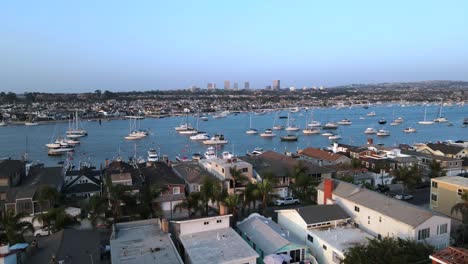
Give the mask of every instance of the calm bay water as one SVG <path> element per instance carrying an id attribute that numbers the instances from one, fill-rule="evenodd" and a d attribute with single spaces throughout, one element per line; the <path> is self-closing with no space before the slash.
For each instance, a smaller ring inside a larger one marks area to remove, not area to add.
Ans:
<path id="1" fill-rule="evenodd" d="M 416 123 L 424 118 L 424 106 L 410 106 L 404 107 L 383 105 L 370 107 L 366 109 L 359 107 L 337 109 L 333 108 L 322 108 L 313 110 L 314 118 L 323 124 L 329 121 L 338 121 L 347 117 L 353 124 L 349 126 L 341 126 L 336 132 L 343 137 L 340 142 L 348 144 L 360 145 L 365 144 L 369 136 L 362 132 L 369 126 L 377 129 L 384 128 L 391 132 L 390 137 L 378 137 L 372 134 L 375 143 L 382 143 L 388 146 L 402 143 L 411 144 L 418 142 L 445 140 L 468 140 L 468 128 L 461 127 L 464 118 L 468 117 L 468 107 L 443 107 L 443 115 L 454 125 L 450 127 L 445 123 L 422 126 Z M 126 158 L 134 155 L 136 149 L 137 156 L 146 157 L 148 148 L 159 149 L 161 154 L 167 154 L 172 160 L 178 155 L 191 157 L 192 154 L 198 152 L 203 153 L 207 147 L 200 142 L 192 142 L 188 136 L 180 135 L 173 129 L 182 123 L 183 117 L 173 117 L 169 118 L 140 120 L 140 128 L 150 129 L 150 137 L 137 141 L 129 141 L 124 139 L 130 129 L 128 120 L 103 121 L 101 125 L 97 122 L 89 122 L 83 121 L 84 128 L 88 130 L 89 135 L 81 139 L 81 145 L 77 147 L 73 156 L 75 161 L 88 161 L 97 166 L 104 162 L 106 158 L 111 159 L 119 155 Z M 310 146 L 315 147 L 325 147 L 330 145 L 331 141 L 319 134 L 306 136 L 300 131 L 296 132 L 300 140 L 296 142 L 281 142 L 279 136 L 287 134 L 287 131 L 274 131 L 278 136 L 268 139 L 262 138 L 258 135 L 248 135 L 244 133 L 249 127 L 249 113 L 243 113 L 236 115 L 231 115 L 223 119 L 214 119 L 210 117 L 209 121 L 199 121 L 199 129 L 212 135 L 216 133 L 224 134 L 229 143 L 221 148 L 241 155 L 256 147 L 261 147 L 266 150 L 274 150 L 279 152 L 292 151 Z M 18 158 L 27 151 L 29 159 L 51 165 L 66 159 L 66 155 L 59 157 L 48 157 L 45 145 L 51 141 L 54 136 L 63 135 L 68 127 L 68 123 L 56 123 L 36 126 L 10 125 L 0 128 L 0 158 L 12 157 Z M 265 129 L 273 126 L 276 112 L 264 115 L 252 115 L 252 126 L 261 132 Z M 295 124 L 304 129 L 306 121 L 306 116 L 310 115 L 310 110 L 290 114 L 295 120 Z M 438 114 L 439 106 L 428 106 L 427 111 L 427 119 L 432 121 Z M 393 119 L 400 116 L 404 118 L 404 123 L 397 126 L 389 126 Z M 416 127 L 417 133 L 407 134 L 402 131 L 407 126 Z M 388 121 L 386 125 L 378 125 L 379 118 L 384 118 Z M 278 119 L 275 124 L 285 124 L 287 119 Z M 369 111 L 375 111 L 377 115 L 372 117 L 366 116 Z M 190 116 L 189 120 L 195 127 L 195 118 Z M 288 115 L 284 111 L 278 115 Z M 359 117 L 365 117 L 364 121 Z"/>

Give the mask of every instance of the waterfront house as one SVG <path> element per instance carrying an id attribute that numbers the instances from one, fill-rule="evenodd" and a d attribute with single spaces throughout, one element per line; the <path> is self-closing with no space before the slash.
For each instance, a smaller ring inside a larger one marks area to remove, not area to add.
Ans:
<path id="1" fill-rule="evenodd" d="M 457 175 L 463 171 L 463 159 L 447 157 L 445 156 L 429 154 L 410 150 L 401 150 L 402 154 L 405 154 L 415 158 L 419 161 L 417 163 L 419 168 L 423 170 L 423 173 L 427 174 L 430 170 L 429 166 L 430 166 L 431 162 L 435 161 L 439 163 L 442 169 L 446 174 L 448 176 L 453 176 Z"/>
<path id="2" fill-rule="evenodd" d="M 91 169 L 91 168 L 84 167 L 79 170 L 67 170 L 65 173 L 65 181 L 63 186 L 62 191 L 65 197 L 70 198 L 77 199 L 88 198 L 95 195 L 100 196 L 102 192 L 102 174 L 100 170 Z"/>
<path id="3" fill-rule="evenodd" d="M 316 165 L 322 166 L 327 165 L 343 165 L 343 166 L 351 164 L 351 159 L 344 155 L 316 148 L 309 147 L 302 150 L 299 150 L 298 153 L 301 157 L 311 162 Z"/>
<path id="4" fill-rule="evenodd" d="M 207 177 L 212 179 L 218 182 L 220 182 L 219 178 L 210 173 L 197 162 L 199 161 L 192 161 L 186 162 L 173 163 L 172 166 L 175 174 L 185 181 L 186 191 L 189 193 L 195 192 L 199 192 L 201 188 L 204 178 Z"/>

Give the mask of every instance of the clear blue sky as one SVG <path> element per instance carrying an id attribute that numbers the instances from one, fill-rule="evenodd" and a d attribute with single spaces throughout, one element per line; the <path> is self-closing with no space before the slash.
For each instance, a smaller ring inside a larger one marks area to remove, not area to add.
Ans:
<path id="1" fill-rule="evenodd" d="M 263 87 L 280 78 L 283 86 L 337 85 L 341 84 L 445 79 L 450 80 L 468 80 L 468 1 L 413 0 L 369 1 L 262 0 L 158 1 L 77 0 L 73 1 L 15 0 L 2 2 L 0 6 L 0 91 L 31 91 L 70 92 L 93 91 L 97 89 L 114 91 L 186 88 L 193 84 L 206 88 L 206 82 L 216 82 L 219 88 L 224 80 L 239 81 L 250 80 L 252 87 Z"/>

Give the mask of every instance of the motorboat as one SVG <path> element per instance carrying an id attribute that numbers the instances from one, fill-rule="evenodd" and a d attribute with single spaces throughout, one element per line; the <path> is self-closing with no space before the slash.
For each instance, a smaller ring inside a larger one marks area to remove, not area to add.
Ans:
<path id="1" fill-rule="evenodd" d="M 298 137 L 294 135 L 289 134 L 289 135 L 284 136 L 280 137 L 281 141 L 298 141 Z"/>
<path id="2" fill-rule="evenodd" d="M 205 158 L 208 159 L 213 159 L 217 157 L 216 152 L 214 147 L 208 147 L 204 155 Z"/>
<path id="3" fill-rule="evenodd" d="M 377 131 L 377 136 L 390 136 L 390 131 L 382 129 L 381 129 Z"/>
<path id="4" fill-rule="evenodd" d="M 309 127 L 320 127 L 321 125 L 322 124 L 318 121 L 312 121 L 308 124 L 306 125 Z"/>
<path id="5" fill-rule="evenodd" d="M 303 134 L 305 135 L 309 135 L 320 134 L 320 130 L 316 128 L 311 128 L 309 129 L 310 128 L 302 130 Z"/>
<path id="6" fill-rule="evenodd" d="M 203 158 L 202 154 L 198 153 L 194 153 L 192 156 L 192 160 L 201 160 Z"/>
<path id="7" fill-rule="evenodd" d="M 377 132 L 377 130 L 373 128 L 365 128 L 367 129 L 363 132 L 366 134 L 376 134 Z"/>
<path id="8" fill-rule="evenodd" d="M 280 125 L 276 125 L 271 128 L 274 130 L 283 130 L 284 128 L 284 126 Z"/>
<path id="9" fill-rule="evenodd" d="M 247 130 L 246 133 L 247 134 L 251 135 L 258 134 L 258 130 L 253 128 L 251 128 Z"/>
<path id="10" fill-rule="evenodd" d="M 395 119 L 394 122 L 395 123 L 403 123 L 404 121 L 405 120 L 401 117 L 399 117 Z"/>
<path id="11" fill-rule="evenodd" d="M 463 121 L 463 125 L 468 125 L 468 118 L 465 118 Z"/>
<path id="12" fill-rule="evenodd" d="M 324 124 L 322 128 L 325 129 L 336 129 L 338 128 L 338 124 L 334 122 L 329 122 L 325 124 L 325 126 Z"/>
<path id="13" fill-rule="evenodd" d="M 75 145 L 79 145 L 80 143 L 80 141 L 79 140 L 71 139 L 64 139 L 63 141 L 68 144 L 73 146 Z"/>
<path id="14" fill-rule="evenodd" d="M 370 111 L 372 112 L 367 113 L 367 116 L 376 116 L 376 113 L 374 111 Z"/>
<path id="15" fill-rule="evenodd" d="M 425 107 L 424 115 L 424 119 L 423 121 L 419 121 L 418 124 L 425 125 L 429 125 L 434 124 L 434 121 L 430 121 L 426 119 L 427 115 L 427 107 Z"/>
<path id="16" fill-rule="evenodd" d="M 328 139 L 333 140 L 338 140 L 342 138 L 341 136 L 337 134 L 334 134 L 330 136 L 329 135 Z"/>
<path id="17" fill-rule="evenodd" d="M 267 129 L 262 133 L 261 132 L 260 136 L 266 138 L 271 138 L 276 136 L 277 135 L 273 133 L 271 129 Z"/>
<path id="18" fill-rule="evenodd" d="M 400 123 L 394 122 L 390 123 L 391 126 L 395 126 L 400 125 Z"/>
<path id="19" fill-rule="evenodd" d="M 327 132 L 320 134 L 323 136 L 328 137 L 333 135 L 333 133 L 327 131 Z"/>
<path id="20" fill-rule="evenodd" d="M 189 129 L 181 130 L 177 131 L 179 134 L 184 135 L 193 135 L 198 133 L 199 132 L 195 129 L 191 128 Z"/>
<path id="21" fill-rule="evenodd" d="M 262 148 L 258 147 L 254 148 L 251 152 L 247 152 L 246 155 L 249 156 L 256 156 L 260 155 L 264 153 L 264 150 Z"/>
<path id="22" fill-rule="evenodd" d="M 147 155 L 148 153 L 147 161 L 150 162 L 157 162 L 159 159 L 158 152 L 154 149 L 152 148 L 148 150 Z"/>
<path id="23" fill-rule="evenodd" d="M 230 159 L 234 157 L 234 156 L 231 152 L 227 151 L 223 151 L 222 154 L 222 158 L 228 160 L 226 159 Z"/>
<path id="24" fill-rule="evenodd" d="M 66 153 L 74 151 L 74 149 L 70 147 L 59 147 L 61 148 L 49 149 L 48 151 L 48 155 L 51 156 L 60 156 Z"/>
<path id="25" fill-rule="evenodd" d="M 403 132 L 408 133 L 412 133 L 416 132 L 416 129 L 411 127 L 408 127 L 404 129 Z"/>
<path id="26" fill-rule="evenodd" d="M 382 125 L 387 123 L 387 121 L 383 118 L 379 120 L 378 123 Z"/>
<path id="27" fill-rule="evenodd" d="M 202 140 L 206 140 L 210 139 L 209 135 L 207 133 L 203 132 L 199 132 L 198 134 L 190 136 L 190 139 L 196 141 Z"/>
<path id="28" fill-rule="evenodd" d="M 204 121 L 208 121 L 209 120 L 207 116 L 202 116 L 201 115 L 200 120 Z"/>
<path id="29" fill-rule="evenodd" d="M 336 122 L 340 125 L 350 125 L 353 123 L 348 119 L 346 118 L 342 120 L 338 122 Z"/>
<path id="30" fill-rule="evenodd" d="M 225 140 L 224 135 L 220 134 L 221 135 L 216 135 L 211 138 L 212 139 L 206 140 L 202 140 L 203 144 L 208 145 L 219 145 L 228 144 L 228 142 L 229 141 Z"/>
<path id="31" fill-rule="evenodd" d="M 365 117 L 362 116 L 358 118 L 361 120 L 365 120 Z"/>

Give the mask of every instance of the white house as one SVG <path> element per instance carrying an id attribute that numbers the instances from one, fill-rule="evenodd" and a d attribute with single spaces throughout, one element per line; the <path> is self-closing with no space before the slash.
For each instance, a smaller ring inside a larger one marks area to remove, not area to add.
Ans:
<path id="1" fill-rule="evenodd" d="M 338 205 L 317 205 L 315 206 L 307 206 L 294 209 L 278 210 L 278 223 L 285 228 L 289 230 L 301 240 L 305 242 L 310 249 L 311 253 L 319 263 L 327 264 L 328 263 L 339 263 L 344 259 L 344 255 L 348 248 L 352 247 L 355 243 L 367 243 L 367 238 L 373 238 L 371 235 L 349 224 L 350 216 Z"/>
<path id="2" fill-rule="evenodd" d="M 239 234 L 230 227 L 230 215 L 217 216 L 179 221 L 172 221 L 173 225 L 173 232 L 178 241 L 179 246 L 181 250 L 185 264 L 225 263 L 234 264 L 255 264 L 259 256 L 242 238 Z"/>
<path id="3" fill-rule="evenodd" d="M 317 188 L 317 204 L 337 204 L 349 214 L 355 226 L 368 233 L 378 238 L 387 236 L 413 239 L 419 241 L 424 241 L 432 245 L 437 249 L 446 248 L 449 244 L 451 222 L 450 218 L 440 216 L 428 210 L 393 198 L 349 183 L 330 179 L 325 179 Z"/>

